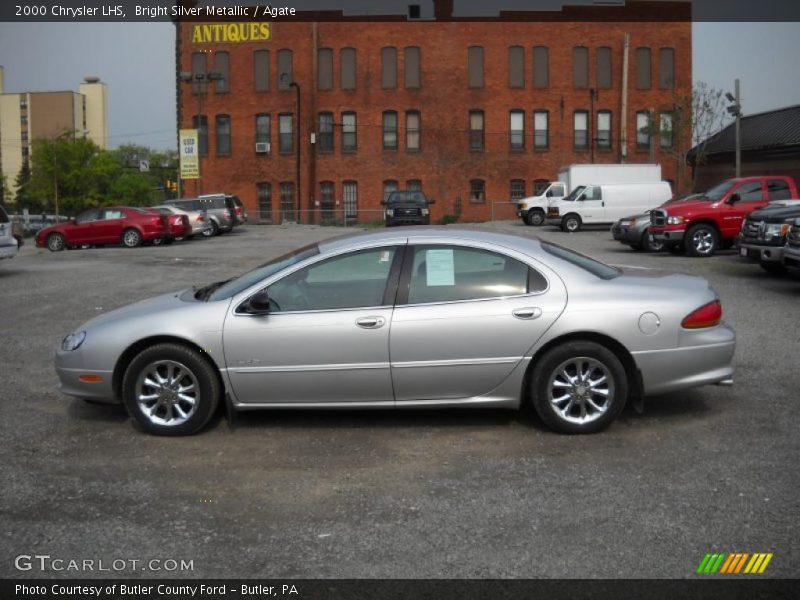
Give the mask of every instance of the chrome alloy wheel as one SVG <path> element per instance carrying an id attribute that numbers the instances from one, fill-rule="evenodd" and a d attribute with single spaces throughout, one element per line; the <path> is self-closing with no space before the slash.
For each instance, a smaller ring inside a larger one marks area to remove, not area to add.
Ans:
<path id="1" fill-rule="evenodd" d="M 135 247 L 140 243 L 141 239 L 141 235 L 134 229 L 130 229 L 125 231 L 123 235 L 123 242 L 125 246 L 131 247 Z"/>
<path id="2" fill-rule="evenodd" d="M 188 367 L 176 361 L 170 360 L 159 360 L 148 365 L 142 370 L 136 382 L 135 391 L 136 401 L 141 412 L 152 424 L 164 426 L 178 426 L 189 420 L 196 411 L 199 399 L 199 387 L 198 380 Z"/>
<path id="3" fill-rule="evenodd" d="M 712 250 L 715 240 L 712 232 L 707 229 L 699 229 L 692 235 L 692 242 L 693 246 L 698 253 L 705 254 Z"/>
<path id="4" fill-rule="evenodd" d="M 65 242 L 63 237 L 58 234 L 52 234 L 47 239 L 47 245 L 49 250 L 54 252 L 63 250 L 65 246 Z"/>
<path id="5" fill-rule="evenodd" d="M 548 383 L 549 400 L 556 413 L 565 421 L 576 424 L 586 424 L 596 420 L 606 413 L 614 396 L 614 380 L 609 369 L 596 359 L 585 357 L 567 359 L 553 371 Z"/>

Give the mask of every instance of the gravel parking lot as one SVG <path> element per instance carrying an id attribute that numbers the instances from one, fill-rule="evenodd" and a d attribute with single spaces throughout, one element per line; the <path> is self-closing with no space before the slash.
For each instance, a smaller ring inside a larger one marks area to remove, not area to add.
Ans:
<path id="1" fill-rule="evenodd" d="M 306 226 L 247 226 L 233 234 L 163 247 L 86 249 L 54 254 L 27 244 L 14 260 L 0 262 L 0 397 L 0 478 L 0 576 L 108 576 L 104 573 L 16 571 L 13 558 L 21 554 L 45 554 L 66 559 L 193 559 L 194 571 L 176 574 L 198 577 L 691 577 L 706 552 L 774 552 L 765 576 L 800 577 L 800 443 L 797 394 L 799 277 L 774 278 L 730 252 L 708 259 L 635 253 L 611 239 L 607 229 L 569 234 L 507 222 L 490 226 L 550 239 L 614 264 L 663 268 L 705 275 L 721 294 L 726 318 L 738 332 L 735 384 L 732 388 L 708 387 L 681 394 L 647 399 L 642 416 L 629 408 L 610 429 L 599 435 L 571 437 L 550 433 L 530 414 L 507 411 L 313 412 L 275 411 L 243 414 L 234 430 L 220 417 L 198 436 L 177 439 L 157 438 L 136 432 L 121 407 L 89 405 L 58 393 L 52 351 L 63 335 L 93 315 L 152 295 L 226 278 L 300 245 L 352 230 Z M 118 575 L 158 577 L 177 573 L 122 571 Z"/>

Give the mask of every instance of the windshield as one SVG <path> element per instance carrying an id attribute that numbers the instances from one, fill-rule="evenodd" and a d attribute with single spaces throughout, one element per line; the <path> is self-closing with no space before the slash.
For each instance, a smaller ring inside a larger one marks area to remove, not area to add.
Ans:
<path id="1" fill-rule="evenodd" d="M 540 243 L 544 250 L 553 255 L 585 270 L 598 277 L 606 280 L 615 278 L 620 274 L 620 270 L 611 266 L 574 251 L 553 243 L 544 241 Z"/>
<path id="2" fill-rule="evenodd" d="M 563 200 L 568 201 L 575 201 L 579 195 L 583 192 L 586 186 L 578 186 Z"/>
<path id="3" fill-rule="evenodd" d="M 427 201 L 425 195 L 420 192 L 394 192 L 389 195 L 387 202 L 389 204 L 406 203 L 424 206 Z"/>
<path id="4" fill-rule="evenodd" d="M 734 186 L 734 182 L 729 181 L 725 181 L 713 187 L 709 190 L 703 194 L 704 199 L 715 201 L 719 200 Z"/>
<path id="5" fill-rule="evenodd" d="M 317 244 L 311 244 L 278 257 L 240 276 L 227 281 L 215 283 L 200 289 L 194 294 L 196 298 L 211 301 L 223 300 L 228 299 L 260 281 L 287 267 L 300 262 L 312 256 L 319 254 L 319 248 Z"/>

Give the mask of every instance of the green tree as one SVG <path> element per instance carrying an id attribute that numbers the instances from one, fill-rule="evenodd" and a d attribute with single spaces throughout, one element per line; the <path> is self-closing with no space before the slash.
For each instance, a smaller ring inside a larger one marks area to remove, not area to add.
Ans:
<path id="1" fill-rule="evenodd" d="M 29 161 L 25 158 L 15 181 L 16 192 L 15 201 L 17 211 L 21 212 L 24 208 L 28 208 L 31 213 L 40 213 L 45 211 L 48 205 L 39 197 L 33 192 L 32 183 L 32 173 Z"/>

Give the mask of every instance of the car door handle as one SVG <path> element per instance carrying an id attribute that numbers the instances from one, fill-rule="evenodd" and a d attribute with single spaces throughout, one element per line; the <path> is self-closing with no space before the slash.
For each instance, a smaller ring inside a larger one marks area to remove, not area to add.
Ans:
<path id="1" fill-rule="evenodd" d="M 528 320 L 536 319 L 542 315 L 542 309 L 538 307 L 528 307 L 524 308 L 516 309 L 512 311 L 513 316 L 519 319 Z"/>
<path id="2" fill-rule="evenodd" d="M 375 316 L 371 316 L 367 317 L 363 317 L 356 319 L 356 326 L 367 329 L 376 329 L 381 327 L 385 324 L 385 320 L 383 317 Z"/>

